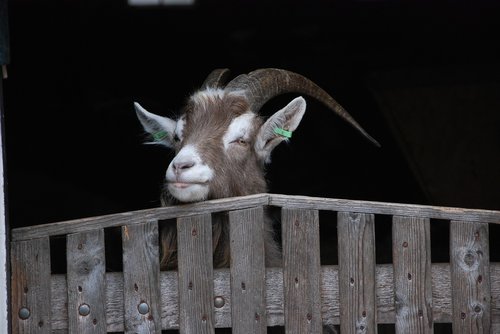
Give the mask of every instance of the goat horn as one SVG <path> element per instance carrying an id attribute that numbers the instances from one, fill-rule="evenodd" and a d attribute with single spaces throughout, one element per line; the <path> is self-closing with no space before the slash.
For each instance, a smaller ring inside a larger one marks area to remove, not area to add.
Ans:
<path id="1" fill-rule="evenodd" d="M 229 69 L 225 68 L 223 69 L 216 69 L 211 72 L 207 77 L 202 85 L 202 89 L 211 88 L 215 88 L 222 87 L 227 81 L 230 73 Z"/>
<path id="2" fill-rule="evenodd" d="M 346 110 L 325 91 L 320 87 L 309 79 L 299 74 L 287 70 L 271 68 L 266 68 L 253 71 L 248 74 L 239 75 L 226 85 L 226 89 L 231 90 L 241 90 L 245 91 L 252 110 L 259 111 L 262 106 L 272 98 L 285 93 L 296 93 L 309 95 L 325 105 L 350 124 L 375 145 L 380 147 L 380 144 L 363 129 Z"/>

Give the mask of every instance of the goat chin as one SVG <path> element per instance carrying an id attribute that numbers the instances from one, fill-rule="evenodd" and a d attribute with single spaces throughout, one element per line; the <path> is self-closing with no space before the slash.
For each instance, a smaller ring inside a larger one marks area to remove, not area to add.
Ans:
<path id="1" fill-rule="evenodd" d="M 167 187 L 170 194 L 180 202 L 198 202 L 207 199 L 208 193 L 209 193 L 209 189 L 208 185 L 199 183 L 168 183 Z"/>

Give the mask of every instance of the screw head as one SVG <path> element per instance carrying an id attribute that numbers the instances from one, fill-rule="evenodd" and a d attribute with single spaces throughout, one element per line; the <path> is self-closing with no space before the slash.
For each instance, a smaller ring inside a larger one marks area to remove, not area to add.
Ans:
<path id="1" fill-rule="evenodd" d="M 145 302 L 141 302 L 138 306 L 138 310 L 140 314 L 144 315 L 148 313 L 149 311 L 149 305 Z"/>
<path id="2" fill-rule="evenodd" d="M 26 307 L 21 307 L 19 310 L 18 315 L 20 319 L 25 320 L 29 318 L 30 316 L 30 310 Z"/>
<path id="3" fill-rule="evenodd" d="M 79 306 L 78 311 L 81 316 L 86 316 L 90 314 L 90 307 L 89 305 L 84 303 Z"/>
<path id="4" fill-rule="evenodd" d="M 225 304 L 225 299 L 221 296 L 216 296 L 214 299 L 214 305 L 216 308 L 220 308 L 224 306 Z"/>

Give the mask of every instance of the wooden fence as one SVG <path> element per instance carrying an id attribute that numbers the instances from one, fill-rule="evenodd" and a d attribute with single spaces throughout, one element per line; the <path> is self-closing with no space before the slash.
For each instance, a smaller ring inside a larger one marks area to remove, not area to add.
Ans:
<path id="1" fill-rule="evenodd" d="M 434 323 L 452 323 L 453 333 L 500 333 L 500 265 L 489 261 L 489 224 L 500 224 L 500 212 L 494 211 L 265 194 L 179 205 L 14 229 L 11 236 L 11 303 L 13 333 L 100 333 L 122 331 L 126 333 L 158 333 L 167 329 L 180 329 L 181 333 L 213 333 L 215 328 L 232 327 L 232 333 L 266 333 L 266 326 L 283 325 L 288 333 L 320 333 L 322 324 L 340 324 L 342 333 L 377 333 L 377 324 L 395 324 L 395 333 L 433 333 Z M 263 209 L 268 206 L 281 208 L 284 267 L 280 268 L 264 268 L 262 231 Z M 214 270 L 212 266 L 211 235 L 211 215 L 215 212 L 229 212 L 232 268 Z M 179 271 L 159 271 L 158 220 L 177 218 Z M 319 213 L 323 210 L 337 213 L 338 245 L 338 265 L 320 266 Z M 430 231 L 431 219 L 445 220 L 449 223 L 450 263 L 431 263 Z M 392 264 L 375 264 L 375 226 L 378 215 L 392 216 Z M 106 272 L 105 228 L 122 227 L 123 272 Z M 57 236 L 66 236 L 67 274 L 51 274 L 50 241 Z"/>

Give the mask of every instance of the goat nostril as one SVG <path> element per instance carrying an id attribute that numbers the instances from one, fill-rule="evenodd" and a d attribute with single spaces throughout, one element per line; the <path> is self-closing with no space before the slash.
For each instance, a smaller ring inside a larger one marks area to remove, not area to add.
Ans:
<path id="1" fill-rule="evenodd" d="M 174 168 L 176 172 L 180 172 L 181 170 L 185 170 L 190 168 L 194 166 L 194 162 L 183 162 L 181 163 L 176 163 L 174 164 Z"/>

